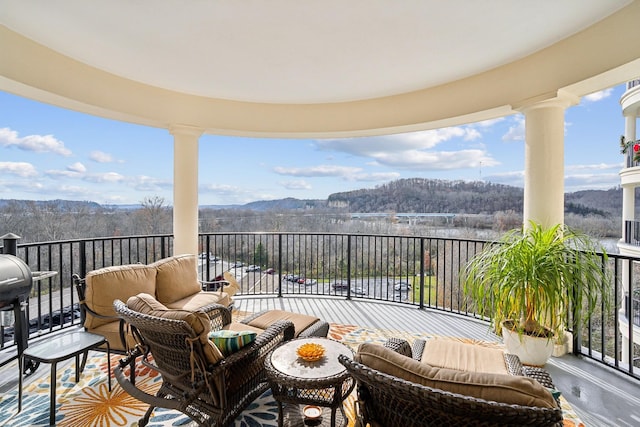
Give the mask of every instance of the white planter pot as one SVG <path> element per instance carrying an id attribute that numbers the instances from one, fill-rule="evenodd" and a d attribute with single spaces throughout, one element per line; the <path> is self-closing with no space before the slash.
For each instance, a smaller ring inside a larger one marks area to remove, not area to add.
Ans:
<path id="1" fill-rule="evenodd" d="M 520 335 L 516 332 L 510 330 L 502 326 L 503 340 L 506 348 L 509 353 L 517 355 L 523 364 L 538 366 L 544 366 L 547 361 L 554 351 L 554 339 L 543 338 Z"/>

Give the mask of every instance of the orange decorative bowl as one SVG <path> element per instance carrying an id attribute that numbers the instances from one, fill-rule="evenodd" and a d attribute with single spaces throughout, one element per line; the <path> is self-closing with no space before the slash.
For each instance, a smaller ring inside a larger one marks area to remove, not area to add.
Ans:
<path id="1" fill-rule="evenodd" d="M 297 348 L 297 355 L 302 359 L 307 362 L 314 362 L 319 360 L 323 358 L 325 353 L 325 349 L 322 345 L 315 343 L 305 343 Z"/>

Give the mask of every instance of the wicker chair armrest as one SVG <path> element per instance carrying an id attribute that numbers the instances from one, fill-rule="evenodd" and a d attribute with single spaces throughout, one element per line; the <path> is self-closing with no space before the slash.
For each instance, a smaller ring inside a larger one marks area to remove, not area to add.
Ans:
<path id="1" fill-rule="evenodd" d="M 229 308 L 217 303 L 213 303 L 202 307 L 199 309 L 205 312 L 208 316 L 210 320 L 211 324 L 211 330 L 218 330 L 232 322 L 232 314 Z"/>
<path id="2" fill-rule="evenodd" d="M 551 389 L 555 389 L 552 379 L 549 373 L 545 369 L 537 367 L 527 366 L 523 366 L 522 371 L 523 375 L 536 380 L 543 386 Z"/>
<path id="3" fill-rule="evenodd" d="M 244 369 L 249 361 L 255 360 L 261 354 L 265 355 L 270 351 L 281 343 L 289 340 L 293 338 L 295 329 L 291 321 L 280 320 L 275 322 L 265 330 L 257 336 L 254 342 L 244 347 L 240 350 L 228 356 L 222 360 L 219 366 L 228 369 L 235 364 L 240 364 Z"/>
<path id="4" fill-rule="evenodd" d="M 329 332 L 330 326 L 328 322 L 322 320 L 318 320 L 318 321 L 309 326 L 301 332 L 298 336 L 298 338 L 313 337 L 327 337 Z"/>
<path id="5" fill-rule="evenodd" d="M 389 338 L 383 345 L 383 346 L 392 350 L 402 355 L 412 358 L 412 349 L 410 345 L 406 340 L 398 338 Z"/>

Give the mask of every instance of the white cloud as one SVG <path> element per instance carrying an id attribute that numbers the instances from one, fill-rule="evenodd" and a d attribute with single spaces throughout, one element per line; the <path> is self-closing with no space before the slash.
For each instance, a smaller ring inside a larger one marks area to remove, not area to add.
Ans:
<path id="1" fill-rule="evenodd" d="M 136 191 L 149 192 L 157 192 L 168 189 L 172 188 L 172 181 L 164 180 L 142 175 L 140 176 L 130 177 L 126 179 L 128 185 L 132 186 Z"/>
<path id="2" fill-rule="evenodd" d="M 502 141 L 508 142 L 515 141 L 524 141 L 525 137 L 525 123 L 524 116 L 520 115 L 516 115 L 514 119 L 515 124 L 509 127 L 507 133 L 502 136 Z"/>
<path id="3" fill-rule="evenodd" d="M 469 149 L 471 150 L 449 151 L 429 151 L 411 150 L 399 153 L 387 153 L 374 156 L 378 163 L 388 166 L 401 169 L 425 171 L 434 170 L 446 170 L 494 166 L 501 164 L 498 161 L 491 157 L 481 150 Z"/>
<path id="4" fill-rule="evenodd" d="M 109 172 L 105 173 L 99 173 L 86 175 L 83 179 L 86 181 L 96 183 L 116 183 L 121 182 L 125 180 L 124 176 L 118 173 L 114 172 Z"/>
<path id="5" fill-rule="evenodd" d="M 591 170 L 616 170 L 618 171 L 623 168 L 623 162 L 618 163 L 612 163 L 608 164 L 602 163 L 598 164 L 576 165 L 569 165 L 565 166 L 565 171 Z"/>
<path id="6" fill-rule="evenodd" d="M 357 167 L 352 167 L 329 165 L 320 165 L 316 166 L 295 168 L 277 167 L 273 169 L 276 174 L 303 177 L 345 177 L 352 176 L 357 173 L 362 171 L 362 169 Z"/>
<path id="7" fill-rule="evenodd" d="M 71 156 L 72 152 L 64 146 L 64 142 L 60 141 L 51 135 L 30 135 L 23 137 L 19 137 L 17 132 L 7 128 L 0 128 L 0 146 L 9 147 L 15 147 L 22 150 L 27 151 L 40 153 L 49 152 L 61 155 L 66 157 Z"/>
<path id="8" fill-rule="evenodd" d="M 478 126 L 482 128 L 488 128 L 493 126 L 506 120 L 506 118 L 504 117 L 498 117 L 498 118 L 486 120 L 474 123 L 470 126 Z"/>
<path id="9" fill-rule="evenodd" d="M 443 142 L 456 138 L 461 138 L 466 141 L 470 141 L 475 140 L 481 137 L 480 133 L 474 126 L 470 125 L 424 131 L 382 136 L 338 139 L 316 140 L 315 145 L 322 150 L 331 150 L 348 153 L 354 155 L 364 157 L 370 157 L 380 153 L 398 152 L 415 149 L 427 149 L 432 148 Z"/>
<path id="10" fill-rule="evenodd" d="M 290 181 L 286 181 L 280 182 L 280 185 L 289 190 L 310 190 L 313 188 L 310 184 L 303 180 L 292 180 Z"/>
<path id="11" fill-rule="evenodd" d="M 246 191 L 239 187 L 235 186 L 220 184 L 203 184 L 199 186 L 199 191 L 205 193 L 209 193 L 217 195 L 226 196 L 232 196 L 236 195 L 240 193 L 246 193 Z"/>
<path id="12" fill-rule="evenodd" d="M 46 170 L 45 175 L 53 179 L 62 178 L 78 178 L 82 175 L 81 174 L 77 172 L 68 170 Z"/>
<path id="13" fill-rule="evenodd" d="M 86 168 L 82 163 L 78 162 L 75 163 L 68 166 L 67 165 L 67 170 L 73 172 L 80 173 L 84 173 L 86 172 Z"/>
<path id="14" fill-rule="evenodd" d="M 114 162 L 112 155 L 101 151 L 92 151 L 89 156 L 90 160 L 92 160 L 99 163 L 109 163 Z"/>
<path id="15" fill-rule="evenodd" d="M 400 178 L 400 174 L 396 172 L 382 173 L 359 173 L 354 175 L 351 179 L 352 181 L 365 182 L 381 182 L 394 180 Z"/>
<path id="16" fill-rule="evenodd" d="M 15 175 L 22 177 L 30 177 L 37 176 L 38 174 L 35 168 L 32 164 L 25 162 L 0 162 L 0 173 L 3 173 Z"/>
<path id="17" fill-rule="evenodd" d="M 322 177 L 339 178 L 345 181 L 368 182 L 383 182 L 399 178 L 400 174 L 396 172 L 377 172 L 372 173 L 364 172 L 362 168 L 327 165 L 320 165 L 318 166 L 299 168 L 293 168 L 277 167 L 273 169 L 277 174 L 302 177 Z"/>
<path id="18" fill-rule="evenodd" d="M 611 88 L 600 91 L 584 96 L 583 99 L 588 102 L 596 102 L 604 99 L 609 97 L 613 92 L 613 88 Z"/>

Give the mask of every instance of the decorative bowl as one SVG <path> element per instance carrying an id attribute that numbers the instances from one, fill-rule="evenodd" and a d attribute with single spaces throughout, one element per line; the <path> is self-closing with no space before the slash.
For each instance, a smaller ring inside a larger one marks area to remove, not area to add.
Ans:
<path id="1" fill-rule="evenodd" d="M 314 405 L 306 405 L 303 409 L 303 414 L 306 420 L 317 420 L 321 417 L 322 413 L 322 409 L 318 406 Z"/>
<path id="2" fill-rule="evenodd" d="M 299 357 L 303 360 L 307 362 L 314 362 L 319 360 L 323 358 L 325 353 L 325 349 L 322 345 L 315 343 L 305 343 L 298 347 L 296 352 Z"/>

